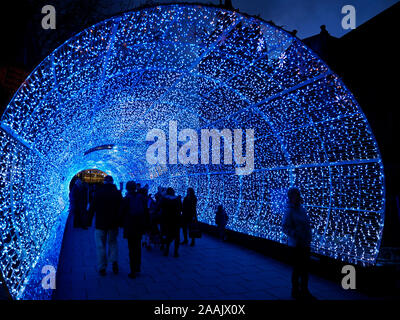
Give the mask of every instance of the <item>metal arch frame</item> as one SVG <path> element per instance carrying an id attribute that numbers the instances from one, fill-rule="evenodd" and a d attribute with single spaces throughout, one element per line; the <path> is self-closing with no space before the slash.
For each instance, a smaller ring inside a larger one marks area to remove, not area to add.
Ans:
<path id="1" fill-rule="evenodd" d="M 60 46 L 50 55 L 52 74 L 54 78 L 54 85 L 60 105 L 64 105 L 61 100 L 57 77 L 54 68 L 54 57 L 59 50 L 79 38 L 81 34 L 92 28 L 96 28 L 112 20 L 115 24 L 113 26 L 113 30 L 109 40 L 108 50 L 103 57 L 100 85 L 98 83 L 94 102 L 98 101 L 101 88 L 104 83 L 107 64 L 115 38 L 118 27 L 123 15 L 119 16 L 110 18 L 90 27 L 68 40 Z M 286 32 L 288 38 L 296 42 L 300 43 L 302 47 L 309 51 L 312 56 L 320 62 L 322 61 L 318 56 L 305 46 L 295 37 L 284 30 L 262 20 L 247 16 L 241 13 L 237 13 L 235 23 L 230 23 L 230 28 L 223 30 L 218 39 L 208 46 L 208 47 L 189 67 L 186 71 L 182 72 L 182 75 L 171 85 L 170 85 L 168 90 L 158 98 L 154 100 L 152 105 L 146 110 L 146 114 L 156 105 L 157 101 L 161 101 L 163 97 L 167 95 L 181 80 L 184 76 L 188 74 L 199 61 L 210 52 L 211 52 L 218 42 L 225 34 L 229 34 L 232 29 L 241 21 L 248 19 L 246 18 L 252 19 L 258 23 L 262 23 L 267 25 L 273 29 L 282 32 Z M 369 162 L 377 162 L 381 170 L 381 175 L 380 176 L 383 180 L 383 207 L 380 211 L 382 220 L 384 218 L 385 202 L 385 180 L 382 159 L 377 143 L 365 115 L 362 111 L 360 105 L 356 102 L 354 97 L 347 88 L 343 85 L 346 92 L 354 102 L 358 109 L 363 121 L 365 121 L 366 129 L 371 137 L 375 148 L 378 155 L 378 159 L 370 159 L 363 161 L 352 160 L 345 163 L 350 164 L 357 164 Z M 263 117 L 265 121 L 270 122 L 267 115 L 259 110 L 258 106 L 269 101 L 274 98 L 280 97 L 305 85 L 316 82 L 318 79 L 323 78 L 332 73 L 328 66 L 324 65 L 329 71 L 319 76 L 313 77 L 294 86 L 278 93 L 273 96 L 253 104 L 250 103 L 244 99 L 249 105 L 236 112 L 244 112 L 247 110 L 252 110 Z M 1 127 L 6 131 L 8 135 L 18 140 L 23 145 L 27 146 L 33 152 L 39 153 L 43 158 L 43 154 L 37 150 L 34 146 L 30 146 L 30 143 L 25 141 L 17 132 L 7 126 L 3 121 L 8 112 L 13 106 L 9 104 L 4 113 L 1 119 Z M 290 160 L 290 155 L 286 149 L 282 139 L 278 139 L 277 135 L 278 131 L 271 126 L 273 132 L 279 141 L 286 157 Z M 243 97 L 241 93 L 226 85 L 228 81 L 238 74 L 235 74 L 227 80 L 219 81 L 222 86 L 226 86 L 230 90 Z M 180 4 L 166 4 L 164 5 L 158 5 L 154 7 L 178 6 L 178 12 L 182 6 L 191 7 L 198 6 L 195 4 L 186 5 Z M 37 66 L 32 73 L 28 76 L 28 80 L 35 76 L 38 69 L 45 65 L 46 59 Z M 316 167 L 324 165 L 331 166 L 336 164 L 334 163 L 331 162 L 324 164 L 321 163 L 308 165 L 311 167 Z M 238 202 L 241 203 L 242 199 L 242 179 L 240 179 L 240 185 Z M 208 186 L 210 185 L 210 175 L 217 172 L 211 172 L 206 167 L 206 171 Z M 24 87 L 22 84 L 12 99 L 13 102 L 16 96 L 20 94 Z M 379 248 L 383 228 L 379 228 L 380 233 L 376 249 Z M 290 177 L 292 177 L 293 164 L 289 165 L 286 169 L 288 169 Z M 216 7 L 219 12 L 236 12 Z M 190 175 L 186 169 L 186 175 L 183 175 L 187 180 Z M 92 115 L 97 111 L 97 105 L 92 111 L 91 109 Z M 201 5 L 201 7 L 206 8 L 212 7 L 214 6 Z M 142 70 L 142 74 L 147 70 L 145 66 Z M 36 105 L 32 114 L 40 105 Z M 210 193 L 210 189 L 208 192 L 207 199 L 209 199 Z M 231 113 L 229 116 L 225 116 L 222 120 L 232 115 Z M 270 168 L 270 170 L 277 170 L 277 168 Z M 80 92 L 87 88 L 85 88 L 77 91 Z M 30 114 L 27 119 L 31 120 Z M 332 183 L 330 179 L 331 188 L 332 190 Z M 183 109 L 188 110 L 185 106 Z M 358 212 L 363 210 L 357 209 Z M 342 82 L 339 78 L 338 82 Z M 128 13 L 131 14 L 133 10 Z M 212 90 L 208 94 L 208 95 L 214 90 Z M 139 8 L 138 11 L 143 9 Z M 129 89 L 132 90 L 133 86 Z M 65 107 L 62 107 L 60 111 Z M 370 209 L 368 212 L 372 212 Z"/>

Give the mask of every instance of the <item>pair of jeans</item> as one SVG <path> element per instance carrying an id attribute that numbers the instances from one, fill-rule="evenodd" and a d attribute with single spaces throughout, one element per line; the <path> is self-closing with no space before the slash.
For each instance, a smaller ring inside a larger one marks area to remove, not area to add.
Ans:
<path id="1" fill-rule="evenodd" d="M 97 267 L 99 271 L 106 269 L 108 261 L 112 264 L 117 262 L 118 256 L 118 242 L 117 244 L 118 229 L 113 229 L 107 230 L 95 229 L 95 239 L 97 255 Z M 108 245 L 108 255 L 107 254 L 107 243 Z"/>
<path id="2" fill-rule="evenodd" d="M 141 266 L 141 236 L 135 235 L 137 236 L 133 236 L 129 237 L 128 238 L 129 260 L 131 273 L 140 272 Z"/>

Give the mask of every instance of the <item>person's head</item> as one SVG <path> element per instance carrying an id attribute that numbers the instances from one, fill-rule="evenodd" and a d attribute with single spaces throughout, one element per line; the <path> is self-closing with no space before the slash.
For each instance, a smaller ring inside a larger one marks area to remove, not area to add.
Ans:
<path id="1" fill-rule="evenodd" d="M 162 187 L 160 186 L 159 185 L 157 189 L 158 193 L 161 193 L 162 191 Z"/>
<path id="2" fill-rule="evenodd" d="M 130 193 L 135 192 L 136 190 L 136 183 L 133 181 L 128 181 L 126 185 L 126 190 Z"/>
<path id="3" fill-rule="evenodd" d="M 174 196 L 175 194 L 175 192 L 173 188 L 172 187 L 168 187 L 166 191 L 166 194 L 170 196 Z"/>
<path id="4" fill-rule="evenodd" d="M 195 196 L 194 189 L 190 187 L 187 189 L 187 196 L 192 197 L 194 197 Z"/>
<path id="5" fill-rule="evenodd" d="M 141 190 L 141 184 L 139 183 L 136 184 L 137 186 L 138 191 L 140 188 Z"/>
<path id="6" fill-rule="evenodd" d="M 112 184 L 113 182 L 113 177 L 109 175 L 107 175 L 104 179 L 104 184 Z"/>
<path id="7" fill-rule="evenodd" d="M 302 204 L 302 199 L 301 194 L 299 189 L 295 187 L 293 187 L 288 190 L 288 202 L 296 207 L 300 206 L 301 202 Z"/>
<path id="8" fill-rule="evenodd" d="M 217 212 L 222 212 L 223 210 L 223 206 L 222 205 L 218 205 L 217 208 Z"/>

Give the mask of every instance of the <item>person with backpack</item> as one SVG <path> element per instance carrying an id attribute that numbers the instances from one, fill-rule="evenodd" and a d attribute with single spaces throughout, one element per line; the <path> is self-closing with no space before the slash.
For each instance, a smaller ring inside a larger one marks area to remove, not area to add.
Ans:
<path id="1" fill-rule="evenodd" d="M 128 242 L 130 269 L 129 277 L 134 279 L 141 270 L 141 243 L 142 237 L 148 226 L 149 214 L 145 197 L 137 191 L 137 187 L 136 182 L 130 181 L 126 184 L 127 194 L 122 201 L 121 210 L 121 221 L 123 229 L 123 236 Z"/>

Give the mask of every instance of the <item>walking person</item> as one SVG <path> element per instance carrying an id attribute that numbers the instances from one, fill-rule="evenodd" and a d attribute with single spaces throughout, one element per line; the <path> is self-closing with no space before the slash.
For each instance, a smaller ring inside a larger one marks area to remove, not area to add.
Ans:
<path id="1" fill-rule="evenodd" d="M 87 203 L 86 191 L 82 182 L 81 179 L 77 178 L 74 184 L 71 189 L 69 196 L 70 202 L 70 208 L 69 206 L 70 213 L 73 217 L 73 224 L 74 228 L 80 228 L 87 229 L 85 223 L 85 219 Z"/>
<path id="2" fill-rule="evenodd" d="M 302 205 L 303 200 L 299 189 L 293 187 L 288 190 L 288 206 L 283 219 L 283 231 L 288 237 L 288 243 L 291 248 L 292 246 L 293 269 L 292 276 L 292 297 L 296 299 L 301 299 L 303 298 L 310 299 L 314 298 L 308 290 L 308 273 L 310 253 L 310 244 L 312 239 L 312 235 L 310 221 L 305 210 Z"/>
<path id="3" fill-rule="evenodd" d="M 112 265 L 112 270 L 116 275 L 118 272 L 118 245 L 117 241 L 118 229 L 120 222 L 119 210 L 121 199 L 121 193 L 116 187 L 111 176 L 106 176 L 104 179 L 104 184 L 96 191 L 93 202 L 93 209 L 95 216 L 95 237 L 97 256 L 97 265 L 99 273 L 103 276 L 106 275 L 106 268 L 109 261 Z M 107 256 L 107 243 L 108 245 L 108 259 Z"/>
<path id="4" fill-rule="evenodd" d="M 172 241 L 174 241 L 174 257 L 179 257 L 178 248 L 179 250 L 180 232 L 181 216 L 182 204 L 180 196 L 175 196 L 175 192 L 173 188 L 169 187 L 166 191 L 166 194 L 162 197 L 160 205 L 161 206 L 162 222 L 162 231 L 166 238 L 165 248 L 164 255 L 168 256 L 169 252 L 169 248 Z"/>
<path id="5" fill-rule="evenodd" d="M 187 194 L 184 199 L 183 201 L 182 210 L 182 228 L 184 239 L 184 241 L 180 243 L 183 244 L 187 244 L 188 242 L 188 229 L 192 223 L 198 222 L 197 221 L 197 197 L 195 196 L 194 189 L 192 188 L 188 188 L 187 190 Z M 191 238 L 191 246 L 195 246 L 195 238 Z"/>
<path id="6" fill-rule="evenodd" d="M 218 230 L 219 237 L 224 241 L 226 240 L 226 234 L 225 230 L 229 219 L 227 214 L 225 210 L 222 205 L 218 205 L 215 216 L 215 222 L 217 226 Z"/>
<path id="7" fill-rule="evenodd" d="M 129 252 L 130 272 L 128 276 L 131 278 L 135 278 L 137 274 L 141 271 L 141 243 L 142 237 L 148 226 L 148 212 L 146 200 L 144 196 L 136 190 L 136 182 L 130 181 L 126 184 L 127 194 L 122 201 L 121 210 L 121 214 L 123 226 L 123 236 L 127 239 Z"/>

